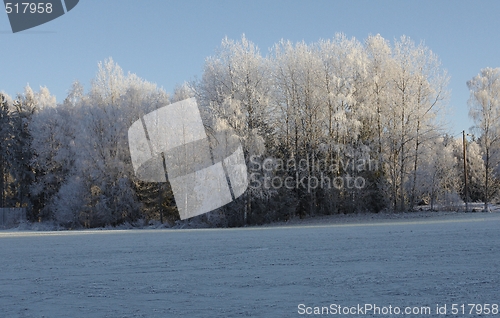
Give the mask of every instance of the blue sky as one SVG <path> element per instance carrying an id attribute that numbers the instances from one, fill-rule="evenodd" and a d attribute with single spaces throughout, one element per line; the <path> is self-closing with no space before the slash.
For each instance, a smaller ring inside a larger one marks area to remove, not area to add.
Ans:
<path id="1" fill-rule="evenodd" d="M 281 39 L 311 43 L 323 38 L 331 38 L 338 31 L 362 41 L 369 35 L 380 34 L 390 41 L 403 35 L 409 36 L 416 42 L 424 41 L 427 46 L 438 55 L 451 77 L 450 85 L 451 95 L 448 118 L 451 133 L 456 134 L 472 125 L 468 117 L 467 102 L 469 95 L 466 83 L 484 67 L 500 67 L 500 1 L 320 1 L 226 0 L 222 1 L 116 0 L 81 0 L 77 6 L 62 17 L 32 29 L 12 34 L 6 13 L 0 14 L 1 64 L 0 89 L 11 95 L 21 92 L 28 82 L 34 90 L 45 85 L 62 102 L 73 81 L 78 80 L 88 87 L 97 70 L 97 63 L 111 56 L 127 72 L 131 72 L 172 92 L 176 85 L 200 76 L 205 58 L 213 53 L 224 36 L 238 40 L 243 33 L 260 48 L 263 54 L 267 54 L 268 48 Z"/>

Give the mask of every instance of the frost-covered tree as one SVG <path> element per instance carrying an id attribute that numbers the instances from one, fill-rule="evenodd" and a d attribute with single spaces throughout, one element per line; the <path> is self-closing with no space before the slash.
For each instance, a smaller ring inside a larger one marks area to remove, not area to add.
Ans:
<path id="1" fill-rule="evenodd" d="M 39 219 L 53 219 L 55 207 L 53 204 L 54 197 L 58 192 L 65 180 L 72 167 L 73 154 L 70 149 L 70 138 L 74 137 L 73 130 L 73 125 L 70 124 L 73 120 L 68 113 L 67 105 L 61 105 L 57 107 L 55 97 L 51 95 L 47 88 L 42 87 L 39 92 L 34 94 L 34 97 L 37 109 L 33 116 L 32 122 L 29 128 L 32 136 L 32 144 L 33 158 L 32 165 L 36 172 L 36 177 L 31 186 L 30 192 L 34 210 Z"/>
<path id="2" fill-rule="evenodd" d="M 23 94 L 17 94 L 15 101 L 14 99 L 11 115 L 12 124 L 11 153 L 11 174 L 12 182 L 11 191 L 13 191 L 13 205 L 19 207 L 25 207 L 29 210 L 28 218 L 32 220 L 36 219 L 36 214 L 33 213 L 29 188 L 35 178 L 35 171 L 32 165 L 33 156 L 32 145 L 32 135 L 30 131 L 30 127 L 33 116 L 37 109 L 36 105 L 35 94 L 30 86 L 26 86 Z"/>
<path id="3" fill-rule="evenodd" d="M 206 59 L 202 78 L 196 88 L 196 95 L 201 108 L 205 123 L 214 130 L 218 128 L 232 130 L 239 137 L 243 147 L 247 162 L 251 156 L 259 154 L 263 147 L 263 136 L 272 137 L 267 122 L 270 116 L 271 106 L 269 100 L 270 82 L 269 82 L 267 61 L 261 56 L 257 47 L 243 36 L 240 41 L 236 42 L 225 38 L 222 42 L 221 47 L 215 55 Z M 252 208 L 251 204 L 252 200 L 251 193 L 247 192 L 244 198 L 242 221 L 244 225 L 251 216 Z"/>
<path id="4" fill-rule="evenodd" d="M 400 41 L 396 41 L 393 50 L 394 69 L 391 76 L 393 88 L 388 100 L 388 107 L 385 113 L 385 135 L 388 154 L 384 162 L 389 172 L 393 205 L 393 209 L 406 210 L 408 205 L 412 206 L 416 201 L 417 174 L 420 152 L 425 149 L 423 143 L 437 137 L 438 125 L 434 120 L 439 110 L 439 102 L 442 101 L 447 80 L 446 75 L 440 72 L 439 63 L 431 51 L 421 45 L 417 46 L 408 37 L 402 37 Z"/>
<path id="5" fill-rule="evenodd" d="M 455 201 L 450 201 L 454 198 L 459 198 L 459 194 L 462 185 L 461 162 L 455 155 L 455 149 L 459 140 L 454 140 L 451 136 L 438 137 L 431 142 L 426 144 L 429 149 L 421 155 L 421 162 L 416 173 L 417 175 L 416 196 L 424 199 L 428 197 L 431 210 L 435 210 L 438 203 L 440 208 L 448 208 L 459 203 Z"/>
<path id="6" fill-rule="evenodd" d="M 144 187 L 149 188 L 135 178 L 130 159 L 127 132 L 131 124 L 146 114 L 169 103 L 168 95 L 152 84 L 143 80 L 132 74 L 125 75 L 118 65 L 110 59 L 99 65 L 99 69 L 88 93 L 84 92 L 81 84 L 75 83 L 68 96 L 62 104 L 56 106 L 48 91 L 43 89 L 37 94 L 33 94 L 34 105 L 38 105 L 38 110 L 34 116 L 30 129 L 34 137 L 32 149 L 35 155 L 34 164 L 38 172 L 36 180 L 31 187 L 31 192 L 39 205 L 42 216 L 54 218 L 61 223 L 70 226 L 88 226 L 92 227 L 131 221 L 141 217 L 141 205 L 136 192 L 147 191 Z"/>
<path id="7" fill-rule="evenodd" d="M 9 186 L 9 177 L 11 173 L 12 157 L 12 140 L 14 136 L 13 129 L 13 125 L 11 113 L 11 108 L 12 102 L 9 96 L 3 93 L 0 93 L 0 208 L 6 206 L 7 202 L 7 193 Z"/>
<path id="8" fill-rule="evenodd" d="M 91 226 L 99 224 L 116 224 L 126 221 L 130 221 L 138 217 L 140 205 L 135 194 L 135 178 L 132 169 L 127 137 L 127 131 L 131 124 L 139 118 L 153 110 L 168 104 L 168 96 L 154 85 L 139 78 L 133 74 L 124 75 L 122 70 L 111 58 L 99 64 L 99 69 L 88 94 L 84 95 L 79 105 L 81 114 L 77 132 L 75 136 L 77 178 L 79 186 L 87 190 L 83 192 L 85 207 L 82 212 L 87 224 Z"/>
<path id="9" fill-rule="evenodd" d="M 278 140 L 283 146 L 283 161 L 291 159 L 297 162 L 301 160 L 312 160 L 317 154 L 323 132 L 321 123 L 325 114 L 320 101 L 319 85 L 321 65 L 321 59 L 315 50 L 304 42 L 294 44 L 289 41 L 282 41 L 274 47 L 272 60 L 274 68 L 274 101 L 278 106 L 279 111 L 276 115 L 275 125 L 278 133 Z M 300 215 L 315 212 L 310 208 L 315 205 L 315 188 L 312 193 L 303 188 L 293 189 L 299 203 L 298 211 Z M 313 171 L 309 169 L 297 169 L 298 171 L 288 171 L 288 177 L 298 173 L 297 178 L 311 178 Z"/>
<path id="10" fill-rule="evenodd" d="M 488 206 L 489 202 L 497 190 L 493 185 L 496 181 L 497 176 L 493 174 L 495 168 L 500 162 L 500 68 L 486 68 L 481 70 L 479 74 L 466 83 L 470 91 L 469 107 L 469 114 L 474 121 L 476 130 L 479 136 L 479 141 L 484 152 L 484 162 L 485 166 L 484 183 L 484 210 L 488 210 Z"/>

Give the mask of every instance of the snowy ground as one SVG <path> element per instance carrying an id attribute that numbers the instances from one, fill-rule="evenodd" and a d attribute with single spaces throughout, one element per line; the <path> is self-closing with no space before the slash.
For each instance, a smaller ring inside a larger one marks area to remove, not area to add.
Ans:
<path id="1" fill-rule="evenodd" d="M 440 317 L 478 317 L 477 313 L 469 314 L 468 304 L 500 304 L 500 213 L 447 213 L 402 215 L 329 218 L 326 223 L 320 219 L 285 226 L 219 230 L 148 230 L 52 232 L 0 231 L 0 317 L 298 317 L 298 305 L 315 306 L 374 304 L 380 307 L 430 306 L 434 316 L 436 305 L 447 305 L 447 314 Z M 452 304 L 465 304 L 466 314 L 450 315 Z M 500 317 L 498 313 L 482 317 Z"/>

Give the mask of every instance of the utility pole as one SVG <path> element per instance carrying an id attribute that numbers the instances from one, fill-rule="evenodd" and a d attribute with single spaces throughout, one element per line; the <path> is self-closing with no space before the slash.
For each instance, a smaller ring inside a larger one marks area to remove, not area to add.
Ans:
<path id="1" fill-rule="evenodd" d="M 163 224 L 163 204 L 165 200 L 165 194 L 166 188 L 165 186 L 166 182 L 164 183 L 159 183 L 159 195 L 160 201 L 159 205 L 160 219 L 161 224 Z M 163 151 L 161 154 L 162 160 L 165 176 L 166 181 L 168 182 L 168 175 L 166 165 L 165 157 L 165 153 Z"/>
<path id="2" fill-rule="evenodd" d="M 468 196 L 467 173 L 466 154 L 466 138 L 465 131 L 463 131 L 463 157 L 464 173 L 465 199 L 465 211 L 468 212 Z"/>

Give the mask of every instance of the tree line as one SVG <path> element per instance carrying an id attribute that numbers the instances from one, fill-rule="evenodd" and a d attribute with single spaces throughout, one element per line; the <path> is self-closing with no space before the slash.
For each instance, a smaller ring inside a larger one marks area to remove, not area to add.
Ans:
<path id="1" fill-rule="evenodd" d="M 238 226 L 326 214 L 414 210 L 424 203 L 436 209 L 459 205 L 465 200 L 462 137 L 452 136 L 445 130 L 448 77 L 434 52 L 404 36 L 392 43 L 378 35 L 369 37 L 363 42 L 338 34 L 331 39 L 312 43 L 280 41 L 264 57 L 255 45 L 244 36 L 238 42 L 225 38 L 214 55 L 206 59 L 201 79 L 175 87 L 173 95 L 134 74 L 126 74 L 111 58 L 98 64 L 98 70 L 88 92 L 76 81 L 60 104 L 44 86 L 36 93 L 28 86 L 13 98 L 2 92 L 0 102 L 0 207 L 26 207 L 31 221 L 54 221 L 69 228 L 113 225 L 140 220 L 159 220 L 173 224 L 179 217 L 169 183 L 142 183 L 133 174 L 126 132 L 132 123 L 153 110 L 190 97 L 196 97 L 208 135 L 215 131 L 233 131 L 242 143 L 248 167 L 249 188 L 244 195 L 228 205 L 195 218 L 212 226 Z M 467 147 L 468 201 L 483 201 L 486 205 L 496 198 L 498 188 L 500 69 L 486 68 L 467 83 L 470 91 L 470 114 L 476 123 Z"/>

